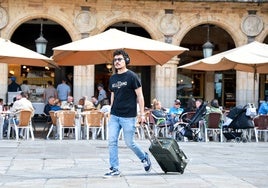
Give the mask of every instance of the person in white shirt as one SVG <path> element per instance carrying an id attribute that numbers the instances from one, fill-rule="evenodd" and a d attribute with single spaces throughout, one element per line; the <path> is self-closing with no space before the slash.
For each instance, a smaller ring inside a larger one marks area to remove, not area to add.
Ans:
<path id="1" fill-rule="evenodd" d="M 17 100 L 14 103 L 10 110 L 11 112 L 11 113 L 15 114 L 20 112 L 22 110 L 30 110 L 32 113 L 32 117 L 34 116 L 34 112 L 35 112 L 34 108 L 31 102 L 27 99 L 28 95 L 26 93 L 22 92 L 20 94 L 16 96 Z M 19 121 L 19 116 L 17 116 L 17 121 Z M 20 132 L 20 138 L 22 135 L 21 130 Z"/>
<path id="2" fill-rule="evenodd" d="M 17 99 L 14 103 L 10 110 L 12 113 L 16 113 L 22 110 L 30 110 L 32 112 L 32 116 L 34 116 L 34 111 L 35 111 L 33 106 L 31 102 L 27 99 L 28 95 L 23 92 L 22 92 L 16 97 Z"/>

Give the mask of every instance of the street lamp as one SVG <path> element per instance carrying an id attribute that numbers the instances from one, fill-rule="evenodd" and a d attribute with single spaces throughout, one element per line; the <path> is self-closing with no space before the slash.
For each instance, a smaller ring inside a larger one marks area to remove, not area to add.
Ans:
<path id="1" fill-rule="evenodd" d="M 209 57 L 212 55 L 213 50 L 214 46 L 209 40 L 209 23 L 207 26 L 207 41 L 204 45 L 203 43 L 202 49 L 203 47 L 203 54 L 204 58 Z"/>
<path id="2" fill-rule="evenodd" d="M 43 36 L 42 29 L 43 31 L 43 19 L 41 19 L 41 24 L 40 33 L 40 37 L 35 40 L 36 46 L 36 51 L 41 54 L 45 54 L 46 53 L 46 49 L 47 43 L 48 42 Z"/>

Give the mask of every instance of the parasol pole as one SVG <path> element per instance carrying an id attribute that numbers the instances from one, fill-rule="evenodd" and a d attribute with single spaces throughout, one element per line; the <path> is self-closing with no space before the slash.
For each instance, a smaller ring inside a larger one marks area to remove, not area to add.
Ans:
<path id="1" fill-rule="evenodd" d="M 257 80 L 257 71 L 256 64 L 254 64 L 253 68 L 254 66 L 254 77 L 253 90 L 253 100 L 256 105 L 255 94 L 256 96 L 255 86 L 256 84 L 255 83 Z"/>

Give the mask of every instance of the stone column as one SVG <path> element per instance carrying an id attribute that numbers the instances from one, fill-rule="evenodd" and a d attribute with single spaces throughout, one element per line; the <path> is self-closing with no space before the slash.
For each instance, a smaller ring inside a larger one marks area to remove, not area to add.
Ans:
<path id="1" fill-rule="evenodd" d="M 258 75 L 254 76 L 254 73 L 250 73 L 238 71 L 236 73 L 236 84 L 237 82 L 236 89 L 236 105 L 241 105 L 243 106 L 247 104 L 248 103 L 254 103 L 257 108 L 258 106 L 258 100 L 259 92 L 258 87 L 259 81 L 259 77 Z"/>
<path id="2" fill-rule="evenodd" d="M 175 98 L 176 100 L 177 90 L 176 84 L 177 82 L 177 69 L 178 59 L 176 58 L 171 59 L 169 62 L 162 66 L 156 66 L 155 71 L 155 83 L 151 85 L 155 90 L 155 96 L 152 98 L 156 97 L 156 98 L 161 101 L 163 107 L 169 107 L 173 105 Z M 153 92 L 152 95 L 153 97 Z"/>
<path id="3" fill-rule="evenodd" d="M 2 98 L 3 99 L 6 104 L 7 102 L 7 97 L 8 79 L 8 65 L 0 62 L 0 94 L 0 98 Z M 1 33 L 3 28 L 7 26 L 9 18 L 8 16 L 8 12 L 0 5 L 0 13 L 1 17 L 0 22 L 0 36 L 1 38 Z"/>
<path id="4" fill-rule="evenodd" d="M 73 92 L 74 97 L 76 104 L 82 96 L 86 96 L 89 98 L 94 95 L 94 91 L 95 73 L 95 65 L 87 65 L 83 66 L 74 66 Z M 88 33 L 81 33 L 81 38 L 85 38 L 90 36 L 89 35 Z"/>
<path id="5" fill-rule="evenodd" d="M 237 82 L 235 82 L 240 84 L 238 86 L 237 84 L 236 95 L 236 104 L 239 105 L 244 105 L 248 103 L 254 103 L 256 107 L 258 107 L 259 87 L 259 75 L 256 73 L 249 73 L 237 71 L 237 79 L 236 77 Z M 264 27 L 264 23 L 261 17 L 257 15 L 257 10 L 248 10 L 248 15 L 243 18 L 241 25 L 242 32 L 248 37 L 248 43 L 249 43 L 255 40 L 255 37 L 259 35 L 262 31 Z"/>
<path id="6" fill-rule="evenodd" d="M 206 81 L 205 88 L 205 96 L 204 100 L 206 101 L 210 101 L 209 102 L 216 97 L 214 95 L 215 91 L 214 93 L 214 87 L 215 89 L 214 84 L 215 72 L 211 71 L 207 71 L 209 72 L 206 72 L 205 77 L 205 83 Z"/>
<path id="7" fill-rule="evenodd" d="M 95 66 L 93 65 L 87 65 L 85 66 L 75 66 L 74 69 L 74 73 L 73 90 L 75 102 L 79 102 L 77 101 L 83 96 L 88 96 L 88 98 L 89 98 L 94 95 L 94 88 L 95 70 Z"/>
<path id="8" fill-rule="evenodd" d="M 84 66 L 74 66 L 74 74 L 73 93 L 75 101 L 76 103 L 82 96 L 86 96 L 89 98 L 94 95 L 95 72 L 95 66 L 93 65 L 86 65 Z M 81 6 L 81 9 L 76 16 L 74 23 L 76 28 L 80 31 L 82 40 L 84 38 L 85 38 L 89 37 L 89 33 L 95 28 L 96 24 L 96 19 L 94 15 L 95 14 L 92 14 L 89 6 Z"/>
<path id="9" fill-rule="evenodd" d="M 6 100 L 7 93 L 8 81 L 8 65 L 3 63 L 0 63 L 0 75 L 1 75 L 0 79 L 1 77 L 0 82 L 0 98 L 4 99 L 4 102 L 8 102 Z"/>
<path id="10" fill-rule="evenodd" d="M 171 107 L 174 103 L 174 101 L 177 97 L 177 70 L 178 58 L 174 57 L 174 58 L 161 67 L 162 66 L 156 66 L 155 73 L 155 82 L 152 86 L 152 91 L 156 90 L 155 91 L 155 97 L 159 100 L 161 101 L 163 107 Z M 173 43 L 173 37 L 179 30 L 179 22 L 174 14 L 173 15 L 174 11 L 173 9 L 165 9 L 165 14 L 160 18 L 158 27 L 159 29 L 165 37 L 165 42 L 171 44 Z"/>

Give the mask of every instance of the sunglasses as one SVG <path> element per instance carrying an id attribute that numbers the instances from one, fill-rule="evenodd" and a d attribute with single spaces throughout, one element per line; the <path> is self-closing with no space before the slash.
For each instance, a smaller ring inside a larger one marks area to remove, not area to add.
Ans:
<path id="1" fill-rule="evenodd" d="M 113 61 L 114 62 L 118 61 L 120 62 L 125 59 L 123 58 L 114 58 Z"/>

